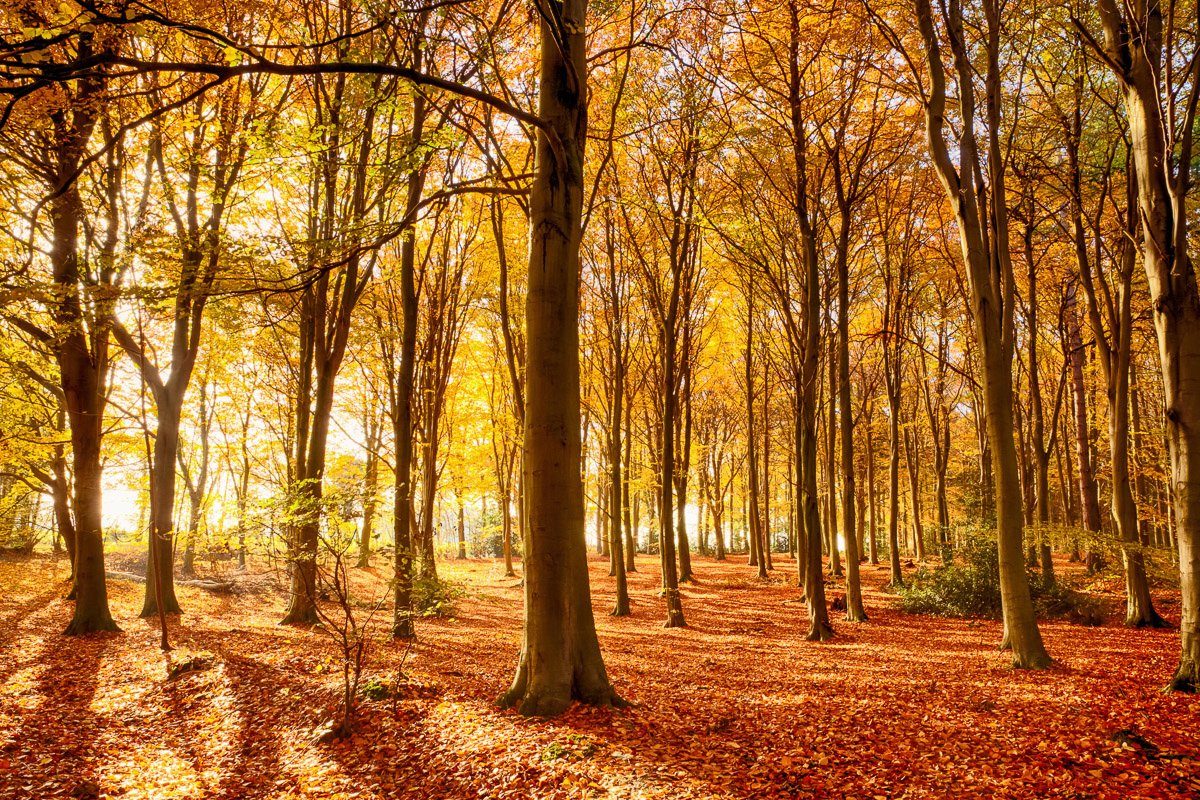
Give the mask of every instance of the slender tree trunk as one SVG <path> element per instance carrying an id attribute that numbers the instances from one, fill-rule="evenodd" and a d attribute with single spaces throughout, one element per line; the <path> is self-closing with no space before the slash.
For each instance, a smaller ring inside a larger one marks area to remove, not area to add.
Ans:
<path id="1" fill-rule="evenodd" d="M 370 566 L 371 546 L 378 498 L 378 475 L 380 436 L 380 423 L 376 412 L 368 409 L 368 418 L 365 422 L 366 436 L 366 445 L 363 490 L 363 522 L 360 530 L 359 551 L 357 566 L 362 569 Z"/>
<path id="2" fill-rule="evenodd" d="M 868 540 L 869 544 L 869 560 L 872 565 L 878 565 L 879 561 L 878 555 L 877 498 L 875 472 L 875 452 L 873 438 L 873 419 L 868 415 L 866 427 L 866 478 L 868 486 L 869 520 Z"/>
<path id="3" fill-rule="evenodd" d="M 796 179 L 793 209 L 801 242 L 803 299 L 802 319 L 792 325 L 793 375 L 796 395 L 795 444 L 803 537 L 807 545 L 804 569 L 804 590 L 810 623 L 807 640 L 823 641 L 833 637 L 825 596 L 821 553 L 822 537 L 817 480 L 817 451 L 820 432 L 816 419 L 817 405 L 816 388 L 820 379 L 821 292 L 817 239 L 811 214 L 808 184 L 807 145 L 808 133 L 803 115 L 799 44 L 800 36 L 800 20 L 797 0 L 789 0 L 789 34 L 788 83 L 793 163 Z"/>
<path id="4" fill-rule="evenodd" d="M 673 468 L 674 486 L 676 493 L 676 532 L 680 582 L 690 582 L 694 580 L 686 518 L 686 497 L 690 463 L 692 423 L 691 385 L 692 381 L 691 346 L 691 320 L 686 320 L 682 345 L 683 349 L 679 390 L 682 420 L 676 420 L 677 434 L 676 463 Z"/>
<path id="5" fill-rule="evenodd" d="M 755 427 L 755 398 L 753 361 L 754 289 L 752 282 L 747 289 L 747 316 L 745 365 L 747 428 L 747 486 L 748 564 L 757 567 L 757 575 L 761 580 L 767 577 L 766 561 L 759 552 L 763 541 L 761 529 L 757 443 Z"/>
<path id="6" fill-rule="evenodd" d="M 625 403 L 623 435 L 624 443 L 624 457 L 622 479 L 623 483 L 621 495 L 622 499 L 622 511 L 624 519 L 624 536 L 625 571 L 629 573 L 637 571 L 635 559 L 637 549 L 636 542 L 636 528 L 634 510 L 637 500 L 631 499 L 629 476 L 632 460 L 632 428 L 631 403 Z"/>
<path id="7" fill-rule="evenodd" d="M 611 552 L 611 563 L 615 581 L 616 599 L 611 615 L 616 616 L 627 616 L 631 613 L 627 582 L 621 509 L 627 509 L 624 496 L 625 478 L 622 472 L 622 429 L 624 394 L 624 381 L 623 346 L 620 320 L 618 314 L 614 326 L 614 371 L 612 381 L 612 401 L 608 448 L 610 474 L 611 508 L 609 532 Z M 620 302 L 615 289 L 615 267 L 610 273 L 610 293 L 614 302 Z"/>
<path id="8" fill-rule="evenodd" d="M 827 435 L 825 440 L 826 450 L 826 501 L 827 515 L 824 527 L 826 534 L 830 556 L 830 573 L 836 577 L 842 577 L 845 572 L 842 567 L 838 540 L 837 459 L 838 428 L 836 411 L 838 396 L 838 387 L 839 377 L 836 335 L 828 335 L 829 344 L 826 355 L 828 362 L 828 401 L 825 405 L 826 411 Z M 833 325 L 827 324 L 825 328 L 829 329 Z"/>
<path id="9" fill-rule="evenodd" d="M 910 504 L 912 511 L 914 552 L 918 562 L 923 562 L 925 558 L 924 537 L 920 491 L 920 452 L 918 444 L 916 431 L 907 428 L 904 432 L 904 439 L 910 486 Z"/>
<path id="10" fill-rule="evenodd" d="M 763 437 L 762 476 L 761 483 L 763 504 L 761 518 L 759 551 L 766 570 L 773 570 L 772 551 L 770 466 L 770 382 L 765 380 L 763 390 L 763 410 L 762 417 Z"/>
<path id="11" fill-rule="evenodd" d="M 904 587 L 904 581 L 900 559 L 900 488 L 899 484 L 900 450 L 899 401 L 897 397 L 890 397 L 889 402 L 889 493 L 888 536 L 890 575 L 892 587 Z"/>
<path id="12" fill-rule="evenodd" d="M 676 351 L 677 345 L 675 334 L 676 309 L 678 292 L 673 292 L 661 337 L 663 390 L 659 491 L 659 517 L 663 587 L 667 613 L 667 619 L 663 626 L 670 628 L 686 626 L 682 610 L 676 559 L 673 502 L 673 476 L 676 459 L 674 449 L 678 394 L 675 388 Z"/>
<path id="13" fill-rule="evenodd" d="M 1014 439 L 1012 378 L 1015 284 L 1009 252 L 1005 180 L 1006 159 L 1002 154 L 1000 46 L 1000 12 L 997 0 L 983 0 L 986 110 L 988 191 L 986 207 L 980 208 L 975 174 L 984 170 L 976 134 L 975 84 L 980 73 L 967 50 L 962 6 L 951 6 L 944 16 L 954 59 L 959 110 L 964 120 L 955 146 L 961 170 L 956 166 L 945 137 L 946 79 L 938 29 L 934 23 L 931 0 L 914 0 L 916 16 L 925 49 L 928 83 L 925 94 L 926 127 L 932 160 L 949 201 L 954 206 L 970 300 L 970 313 L 977 343 L 988 442 L 995 470 L 995 501 L 1001 589 L 1005 634 L 1001 647 L 1011 647 L 1014 667 L 1041 668 L 1050 664 L 1037 624 L 1022 554 L 1022 521 L 1021 492 Z"/>
<path id="14" fill-rule="evenodd" d="M 867 617 L 862 598 L 860 574 L 860 555 L 857 510 L 858 494 L 855 479 L 854 418 L 851 400 L 851 383 L 849 361 L 849 331 L 848 324 L 850 312 L 848 257 L 851 215 L 843 213 L 837 261 L 837 378 L 837 402 L 840 419 L 840 434 L 842 481 L 842 534 L 846 544 L 846 619 L 853 622 L 866 621 Z"/>
<path id="15" fill-rule="evenodd" d="M 1074 440 L 1078 470 L 1077 479 L 1083 525 L 1091 533 L 1100 533 L 1102 526 L 1098 487 L 1092 460 L 1087 403 L 1087 392 L 1084 380 L 1083 362 L 1085 355 L 1076 315 L 1074 323 L 1069 320 L 1070 374 L 1073 404 Z"/>

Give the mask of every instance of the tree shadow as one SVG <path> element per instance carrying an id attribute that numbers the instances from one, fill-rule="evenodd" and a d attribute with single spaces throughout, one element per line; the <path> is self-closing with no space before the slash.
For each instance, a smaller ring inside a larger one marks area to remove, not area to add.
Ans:
<path id="1" fill-rule="evenodd" d="M 31 632 L 27 628 L 27 624 L 37 612 L 44 610 L 63 594 L 56 588 L 52 588 L 32 596 L 27 600 L 11 609 L 0 621 L 0 652 L 6 652 L 8 656 L 0 669 L 0 678 L 5 678 L 27 665 L 32 659 L 20 659 L 17 653 L 11 651 L 11 645 L 21 636 Z"/>
<path id="2" fill-rule="evenodd" d="M 19 712 L 22 722 L 1 749 L 12 765 L 3 782 L 15 797 L 96 796 L 102 791 L 97 765 L 104 750 L 103 742 L 107 726 L 106 721 L 91 708 L 99 683 L 100 666 L 105 653 L 119 634 L 99 634 L 87 637 L 66 637 L 55 633 L 46 637 L 46 646 L 37 658 L 43 667 L 33 694 L 37 706 Z"/>

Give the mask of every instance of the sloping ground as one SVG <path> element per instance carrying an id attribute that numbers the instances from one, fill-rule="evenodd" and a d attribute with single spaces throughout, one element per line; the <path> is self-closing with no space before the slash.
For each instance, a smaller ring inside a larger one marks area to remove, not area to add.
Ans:
<path id="1" fill-rule="evenodd" d="M 1043 629 L 1058 666 L 1043 673 L 1013 672 L 996 649 L 998 623 L 905 616 L 879 591 L 887 572 L 865 567 L 869 623 L 836 625 L 838 637 L 825 645 L 804 642 L 805 618 L 791 563 L 781 559 L 772 583 L 760 584 L 740 559 L 724 563 L 696 559 L 700 583 L 683 590 L 688 629 L 663 630 L 656 558 L 642 557 L 631 581 L 635 616 L 618 620 L 606 616 L 613 600 L 606 562 L 592 562 L 593 599 L 610 677 L 634 707 L 623 711 L 576 708 L 554 721 L 527 720 L 491 704 L 511 677 L 520 636 L 521 586 L 489 561 L 443 562 L 442 573 L 465 584 L 454 618 L 423 620 L 412 652 L 381 637 L 366 676 L 391 681 L 403 659 L 405 679 L 396 697 L 365 702 L 358 736 L 322 744 L 314 733 L 335 707 L 339 679 L 334 646 L 323 634 L 276 627 L 283 598 L 263 590 L 224 597 L 181 588 L 185 613 L 171 634 L 177 647 L 214 654 L 212 668 L 167 681 L 153 622 L 136 619 L 143 586 L 119 580 L 111 584 L 113 611 L 125 633 L 78 641 L 59 636 L 69 617 L 61 560 L 0 561 L 0 798 L 87 797 L 158 798 L 543 798 L 976 797 L 1133 798 L 1200 796 L 1200 699 L 1161 692 L 1178 654 L 1176 633 L 1046 624 Z M 385 597 L 387 568 L 358 575 L 363 597 Z M 1162 597 L 1163 610 L 1176 621 L 1178 608 Z"/>

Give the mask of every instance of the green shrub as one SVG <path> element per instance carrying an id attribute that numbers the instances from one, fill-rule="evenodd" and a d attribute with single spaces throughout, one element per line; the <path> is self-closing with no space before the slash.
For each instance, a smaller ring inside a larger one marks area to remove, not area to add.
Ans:
<path id="1" fill-rule="evenodd" d="M 359 690 L 361 695 L 370 700 L 382 700 L 388 698 L 391 693 L 391 687 L 387 682 L 377 677 L 370 677 L 362 682 Z"/>
<path id="2" fill-rule="evenodd" d="M 909 613 L 959 617 L 1000 618 L 1002 611 L 997 543 L 992 535 L 980 533 L 964 537 L 961 545 L 955 552 L 955 559 L 936 567 L 923 567 L 911 576 L 907 585 L 899 589 L 900 607 Z M 1098 599 L 1059 583 L 1047 586 L 1034 571 L 1027 575 L 1038 616 L 1069 619 L 1084 625 L 1098 625 L 1104 623 L 1105 607 Z"/>
<path id="3" fill-rule="evenodd" d="M 923 566 L 910 579 L 908 584 L 899 590 L 901 607 L 910 613 L 966 617 L 999 617 L 1001 603 L 997 544 L 986 536 L 972 536 L 967 538 L 957 552 L 958 559 L 935 568 Z"/>
<path id="4" fill-rule="evenodd" d="M 417 577 L 413 583 L 413 607 L 419 615 L 449 617 L 454 615 L 458 601 L 467 594 L 461 585 L 442 579 Z"/>

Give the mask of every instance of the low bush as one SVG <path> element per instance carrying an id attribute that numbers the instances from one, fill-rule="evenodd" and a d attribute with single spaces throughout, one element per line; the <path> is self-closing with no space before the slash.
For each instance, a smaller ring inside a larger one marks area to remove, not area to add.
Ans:
<path id="1" fill-rule="evenodd" d="M 1036 610 L 1040 617 L 1066 619 L 1079 624 L 1090 626 L 1098 626 L 1103 624 L 1107 615 L 1105 607 L 1099 598 L 1076 590 L 1060 582 L 1047 587 L 1040 580 L 1030 584 L 1033 590 Z"/>
<path id="2" fill-rule="evenodd" d="M 985 534 L 977 534 L 965 538 L 954 554 L 954 558 L 934 567 L 923 567 L 910 577 L 908 584 L 898 590 L 901 608 L 909 613 L 959 617 L 1000 618 L 1002 611 L 998 554 L 998 548 L 994 538 Z M 1105 607 L 1098 599 L 1058 582 L 1047 586 L 1037 573 L 1029 573 L 1029 585 L 1039 617 L 1062 618 L 1087 625 L 1098 625 L 1104 623 Z"/>
<path id="3" fill-rule="evenodd" d="M 419 615 L 449 617 L 454 615 L 458 601 L 465 596 L 465 588 L 454 582 L 436 578 L 418 578 L 414 580 L 412 589 L 413 607 Z"/>
<path id="4" fill-rule="evenodd" d="M 359 688 L 360 694 L 367 699 L 376 701 L 388 698 L 392 692 L 392 686 L 386 681 L 377 677 L 370 677 L 363 681 Z"/>
<path id="5" fill-rule="evenodd" d="M 957 558 L 934 568 L 922 566 L 899 591 L 901 608 L 910 613 L 965 617 L 999 617 L 1001 605 L 997 544 L 983 536 L 971 536 L 965 540 L 956 553 Z"/>

